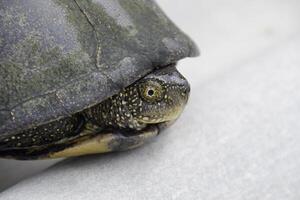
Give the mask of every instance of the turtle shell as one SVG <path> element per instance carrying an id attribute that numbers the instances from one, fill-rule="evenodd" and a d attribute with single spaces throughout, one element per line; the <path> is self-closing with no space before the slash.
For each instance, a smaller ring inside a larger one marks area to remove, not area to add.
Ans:
<path id="1" fill-rule="evenodd" d="M 0 7 L 0 134 L 9 134 L 13 132 L 46 123 L 81 111 L 104 100 L 150 72 L 155 68 L 177 62 L 179 59 L 190 56 L 195 56 L 199 53 L 194 43 L 170 21 L 154 1 L 146 0 L 123 1 L 119 0 L 28 0 L 24 1 L 14 0 L 0 0 Z"/>

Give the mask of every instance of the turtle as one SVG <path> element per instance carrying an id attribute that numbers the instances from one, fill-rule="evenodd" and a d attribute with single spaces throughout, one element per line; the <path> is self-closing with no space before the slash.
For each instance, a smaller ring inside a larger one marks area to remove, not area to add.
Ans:
<path id="1" fill-rule="evenodd" d="M 176 68 L 177 61 L 186 57 L 194 57 L 200 55 L 196 44 L 169 19 L 153 0 L 133 0 L 129 1 L 113 0 L 29 0 L 25 1 L 11 0 L 1 0 L 0 7 L 0 157 L 15 159 L 40 159 L 68 157 L 115 151 L 122 151 L 140 146 L 150 139 L 158 135 L 160 131 L 171 124 L 179 117 L 187 103 L 190 91 L 190 84 Z"/>

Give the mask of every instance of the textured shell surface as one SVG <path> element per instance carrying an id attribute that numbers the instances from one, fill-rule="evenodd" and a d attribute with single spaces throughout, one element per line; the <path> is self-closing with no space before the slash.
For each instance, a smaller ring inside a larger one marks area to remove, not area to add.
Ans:
<path id="1" fill-rule="evenodd" d="M 169 20 L 153 0 L 134 0 L 130 1 L 112 0 L 29 0 L 24 1 L 12 0 L 0 0 L 0 134 L 9 134 L 16 131 L 38 125 L 79 112 L 102 101 L 150 72 L 156 67 L 163 66 L 177 61 L 185 57 L 197 55 L 197 49 L 194 43 Z"/>

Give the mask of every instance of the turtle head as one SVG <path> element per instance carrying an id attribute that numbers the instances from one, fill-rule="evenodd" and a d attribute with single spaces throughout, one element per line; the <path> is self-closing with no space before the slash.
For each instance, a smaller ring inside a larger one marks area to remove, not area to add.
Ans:
<path id="1" fill-rule="evenodd" d="M 129 86 L 125 88 L 117 94 L 109 98 L 103 102 L 87 110 L 86 114 L 89 119 L 100 127 L 108 127 L 118 129 L 141 130 L 152 124 L 161 124 L 165 122 L 171 122 L 178 118 L 185 106 L 188 100 L 190 90 L 190 86 L 186 79 L 176 70 L 175 66 L 171 66 L 156 70 Z"/>
<path id="2" fill-rule="evenodd" d="M 164 69 L 161 69 L 153 72 L 134 84 L 126 89 L 127 94 L 128 98 L 127 101 L 129 110 L 133 117 L 136 122 L 141 125 L 154 124 L 166 122 L 173 121 L 179 117 L 185 106 L 187 102 L 189 95 L 190 90 L 190 86 L 186 79 L 178 72 L 174 66 L 171 66 Z"/>

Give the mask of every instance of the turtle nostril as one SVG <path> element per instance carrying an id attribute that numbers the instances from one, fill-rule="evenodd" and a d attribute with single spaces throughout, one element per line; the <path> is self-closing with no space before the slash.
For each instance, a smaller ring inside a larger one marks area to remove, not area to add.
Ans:
<path id="1" fill-rule="evenodd" d="M 189 94 L 190 92 L 190 87 L 189 86 L 185 86 L 184 88 L 184 92 L 185 94 Z"/>
<path id="2" fill-rule="evenodd" d="M 186 87 L 186 92 L 187 94 L 190 93 L 190 87 L 188 87 L 190 86 Z"/>

